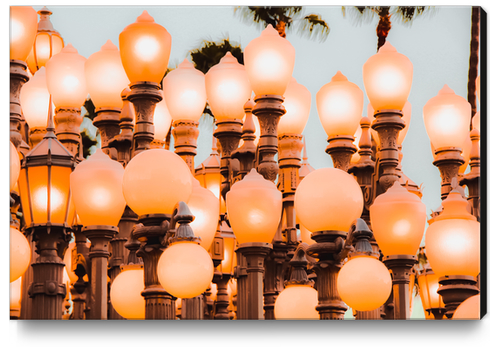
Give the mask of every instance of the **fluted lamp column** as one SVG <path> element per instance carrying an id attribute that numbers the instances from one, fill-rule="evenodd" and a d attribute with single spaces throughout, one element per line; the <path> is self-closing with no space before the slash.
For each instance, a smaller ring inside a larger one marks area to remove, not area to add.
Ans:
<path id="1" fill-rule="evenodd" d="M 438 167 L 441 174 L 441 198 L 445 199 L 451 190 L 451 183 L 453 178 L 458 176 L 459 167 L 464 164 L 464 160 L 461 154 L 470 126 L 471 116 L 471 105 L 462 97 L 455 94 L 453 90 L 446 85 L 444 86 L 437 95 L 429 100 L 423 108 L 424 122 L 427 133 L 435 149 L 436 158 L 433 164 Z"/>
<path id="2" fill-rule="evenodd" d="M 78 52 L 70 43 L 56 55 L 51 58 L 46 64 L 46 77 L 48 90 L 52 97 L 56 110 L 55 122 L 56 126 L 56 134 L 60 142 L 76 157 L 82 157 L 80 130 L 80 126 L 82 121 L 81 108 L 85 101 L 88 93 L 86 85 L 85 68 L 85 64 L 86 58 L 78 54 Z"/>
<path id="3" fill-rule="evenodd" d="M 475 127 L 470 133 L 470 137 L 472 142 L 471 149 L 469 155 L 469 164 L 471 169 L 469 173 L 461 178 L 460 183 L 462 186 L 466 185 L 469 191 L 468 200 L 470 201 L 472 209 L 472 214 L 476 217 L 479 222 L 480 218 L 480 135 L 479 130 Z"/>
<path id="4" fill-rule="evenodd" d="M 119 44 L 122 63 L 130 82 L 131 91 L 126 98 L 134 105 L 136 116 L 136 122 L 133 140 L 132 156 L 136 155 L 142 151 L 149 149 L 154 137 L 153 115 L 155 106 L 162 98 L 160 91 L 160 83 L 166 71 L 170 54 L 171 44 L 171 36 L 164 27 L 156 23 L 146 10 L 137 18 L 135 23 L 129 25 L 119 34 Z"/>
<path id="5" fill-rule="evenodd" d="M 332 319 L 336 320 L 343 319 L 347 307 L 340 297 L 337 288 L 337 279 L 342 260 L 339 256 L 348 232 L 353 221 L 361 216 L 363 205 L 363 197 L 361 189 L 355 179 L 350 175 L 339 169 L 333 168 L 322 168 L 309 173 L 300 183 L 295 193 L 295 208 L 299 219 L 304 226 L 312 232 L 311 238 L 316 242 L 307 248 L 307 254 L 316 259 L 313 269 L 317 275 L 316 286 L 318 293 L 318 304 L 316 308 L 320 315 L 320 319 Z"/>
<path id="6" fill-rule="evenodd" d="M 206 105 L 206 98 L 205 77 L 203 73 L 195 68 L 187 59 L 185 59 L 178 67 L 167 74 L 163 81 L 163 89 L 166 103 L 173 120 L 173 126 L 172 133 L 174 137 L 174 144 L 175 152 L 184 159 L 192 173 L 194 173 L 194 158 L 197 153 L 197 140 L 199 133 L 198 126 L 200 118 Z"/>
<path id="7" fill-rule="evenodd" d="M 280 221 L 282 207 L 281 200 L 281 194 L 272 182 L 266 180 L 253 169 L 242 180 L 235 183 L 227 195 L 227 208 L 229 220 L 238 244 L 237 253 L 241 253 L 246 258 L 247 266 L 247 278 L 239 277 L 238 288 L 241 281 L 246 281 L 248 287 L 246 293 L 238 291 L 238 309 L 242 308 L 245 301 L 247 309 L 246 314 L 239 312 L 238 317 L 245 319 L 264 319 L 263 302 L 263 286 L 264 260 L 271 248 L 271 243 Z M 257 199 L 258 195 L 262 199 Z"/>
<path id="8" fill-rule="evenodd" d="M 10 9 L 10 138 L 15 147 L 19 148 L 23 140 L 21 133 L 22 112 L 19 98 L 22 87 L 29 79 L 26 60 L 34 42 L 37 30 L 37 15 L 35 10 L 29 6 L 11 6 Z"/>
<path id="9" fill-rule="evenodd" d="M 318 113 L 323 127 L 328 136 L 329 145 L 327 146 L 326 151 L 332 158 L 334 167 L 340 169 L 347 171 L 349 167 L 352 155 L 356 152 L 354 141 L 354 135 L 359 125 L 360 120 L 362 116 L 363 102 L 364 95 L 360 88 L 355 84 L 351 82 L 339 71 L 332 78 L 331 82 L 324 85 L 316 95 Z"/>
<path id="10" fill-rule="evenodd" d="M 119 51 L 115 45 L 109 40 L 99 49 L 99 51 L 91 55 L 85 63 L 85 73 L 87 84 L 87 88 L 95 107 L 96 116 L 93 121 L 94 126 L 98 127 L 101 137 L 101 147 L 104 153 L 108 155 L 113 159 L 117 159 L 117 150 L 109 148 L 109 143 L 114 137 L 120 133 L 120 129 L 119 124 L 121 111 L 123 104 L 121 97 L 121 92 L 128 86 L 129 82 L 122 64 Z"/>
<path id="11" fill-rule="evenodd" d="M 244 50 L 244 63 L 253 90 L 256 96 L 254 100 L 256 103 L 252 112 L 259 120 L 261 132 L 258 148 L 259 157 L 257 158 L 258 172 L 267 179 L 274 182 L 278 172 L 278 165 L 274 158 L 278 150 L 277 127 L 280 118 L 286 111 L 283 104 L 285 91 L 291 79 L 294 67 L 295 50 L 291 43 L 280 36 L 270 23 L 259 37 L 251 41 Z"/>
<path id="12" fill-rule="evenodd" d="M 162 286 L 158 280 L 157 265 L 160 257 L 165 247 L 162 242 L 168 231 L 170 219 L 175 205 L 180 201 L 188 201 L 192 191 L 192 176 L 186 163 L 176 154 L 164 149 L 149 149 L 133 157 L 126 167 L 123 178 L 123 193 L 128 206 L 139 216 L 138 223 L 133 231 L 134 237 L 142 244 L 136 254 L 143 259 L 144 265 L 145 288 L 142 294 L 146 301 L 145 319 L 175 319 L 175 303 L 170 294 Z"/>

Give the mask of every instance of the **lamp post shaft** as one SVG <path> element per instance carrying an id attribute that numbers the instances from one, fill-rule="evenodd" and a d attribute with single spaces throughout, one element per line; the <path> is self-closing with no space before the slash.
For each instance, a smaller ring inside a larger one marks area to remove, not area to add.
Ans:
<path id="1" fill-rule="evenodd" d="M 235 278 L 237 278 L 237 319 L 247 319 L 248 315 L 247 297 L 248 289 L 248 277 L 246 269 L 247 268 L 247 264 L 245 256 L 240 252 L 237 251 L 237 265 L 235 274 Z"/>
<path id="2" fill-rule="evenodd" d="M 10 60 L 10 139 L 16 148 L 19 149 L 23 141 L 24 141 L 22 133 L 22 114 L 20 102 L 20 92 L 23 86 L 29 79 L 27 71 L 27 65 L 24 61 L 16 60 Z"/>
<path id="3" fill-rule="evenodd" d="M 452 147 L 447 147 L 445 148 L 441 148 L 436 150 L 435 155 L 435 159 L 433 163 L 439 169 L 441 176 L 442 181 L 441 184 L 441 199 L 444 200 L 448 195 L 452 189 L 451 184 L 453 178 L 458 177 L 459 167 L 464 164 L 464 160 L 461 154 L 461 149 Z"/>
<path id="4" fill-rule="evenodd" d="M 228 308 L 229 304 L 229 298 L 227 289 L 227 285 L 231 275 L 222 274 L 220 279 L 217 280 L 217 292 L 216 307 L 216 311 L 213 319 L 220 320 L 229 320 L 230 316 Z"/>
<path id="5" fill-rule="evenodd" d="M 458 306 L 469 297 L 479 294 L 480 292 L 476 285 L 477 283 L 476 278 L 471 276 L 444 276 L 439 278 L 440 287 L 437 291 L 442 297 L 446 310 L 445 314 L 448 319 L 451 319 Z"/>
<path id="6" fill-rule="evenodd" d="M 192 121 L 174 121 L 173 126 L 172 133 L 174 137 L 174 143 L 175 153 L 179 155 L 187 164 L 192 174 L 195 172 L 194 165 L 194 158 L 197 153 L 197 140 L 199 133 L 198 126 L 198 122 Z"/>
<path id="7" fill-rule="evenodd" d="M 348 171 L 351 160 L 353 154 L 356 153 L 356 149 L 353 143 L 354 141 L 354 137 L 345 135 L 339 135 L 335 136 L 330 136 L 328 139 L 329 144 L 326 149 L 326 153 L 330 155 L 332 159 L 334 167 L 342 170 L 347 172 Z"/>
<path id="8" fill-rule="evenodd" d="M 409 286 L 410 282 L 410 271 L 417 262 L 416 256 L 404 255 L 398 256 L 387 256 L 383 261 L 387 267 L 392 272 L 394 315 L 394 319 L 401 320 L 405 319 L 410 319 L 410 290 Z"/>
<path id="9" fill-rule="evenodd" d="M 120 125 L 119 127 L 121 110 L 117 108 L 112 109 L 104 108 L 99 108 L 95 110 L 96 116 L 93 121 L 93 125 L 98 128 L 101 136 L 101 148 L 105 154 L 110 155 L 108 156 L 115 160 L 117 159 L 117 150 L 110 147 L 109 146 L 110 141 L 117 135 L 120 133 Z"/>
<path id="10" fill-rule="evenodd" d="M 54 120 L 56 128 L 56 135 L 58 139 L 63 145 L 67 149 L 71 152 L 74 157 L 81 157 L 82 153 L 80 131 L 80 126 L 82 122 L 81 111 L 79 108 L 73 108 L 69 109 L 65 108 L 58 108 L 55 110 L 56 114 Z"/>

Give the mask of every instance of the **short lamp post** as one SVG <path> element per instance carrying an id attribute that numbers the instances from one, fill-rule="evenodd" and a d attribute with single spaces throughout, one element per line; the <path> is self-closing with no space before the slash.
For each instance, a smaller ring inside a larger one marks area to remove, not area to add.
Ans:
<path id="1" fill-rule="evenodd" d="M 90 291 L 91 295 L 89 316 L 90 319 L 107 319 L 107 299 L 108 295 L 107 290 L 109 243 L 118 231 L 117 225 L 124 211 L 126 204 L 122 191 L 122 182 L 124 170 L 121 164 L 109 158 L 101 149 L 97 149 L 96 153 L 78 165 L 71 175 L 70 180 L 74 203 L 81 222 L 84 226 L 81 231 L 91 242 L 89 254 L 90 264 Z"/>

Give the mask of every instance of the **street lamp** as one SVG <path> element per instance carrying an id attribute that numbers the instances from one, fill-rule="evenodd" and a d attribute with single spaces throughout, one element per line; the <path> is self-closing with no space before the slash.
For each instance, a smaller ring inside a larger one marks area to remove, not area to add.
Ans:
<path id="1" fill-rule="evenodd" d="M 446 85 L 444 86 L 437 95 L 429 100 L 425 105 L 423 109 L 425 128 L 432 144 L 434 145 L 436 158 L 433 164 L 438 167 L 441 173 L 441 198 L 445 199 L 451 189 L 451 184 L 453 177 L 457 177 L 459 168 L 464 162 L 461 153 L 463 147 L 469 130 L 471 118 L 471 105 L 463 98 L 455 94 L 453 90 Z"/>
<path id="2" fill-rule="evenodd" d="M 151 148 L 162 148 L 166 138 L 169 130 L 172 123 L 172 118 L 169 111 L 162 91 L 161 90 L 162 100 L 157 103 L 155 107 L 153 120 L 155 129 L 154 139 L 151 144 Z M 170 144 L 165 142 L 166 147 L 168 148 Z"/>
<path id="3" fill-rule="evenodd" d="M 94 126 L 98 127 L 101 137 L 101 149 L 115 160 L 116 154 L 111 154 L 109 143 L 120 131 L 119 123 L 121 110 L 123 105 L 121 97 L 121 92 L 128 86 L 129 82 L 122 64 L 120 53 L 116 46 L 109 39 L 99 51 L 91 55 L 85 62 L 85 74 L 88 91 L 95 107 L 96 116 L 93 121 Z"/>
<path id="4" fill-rule="evenodd" d="M 46 66 L 46 79 L 48 90 L 52 97 L 53 102 L 56 107 L 56 114 L 55 118 L 56 130 L 56 134 L 60 142 L 76 157 L 82 155 L 80 146 L 81 142 L 79 131 L 82 120 L 81 113 L 81 108 L 85 101 L 87 96 L 87 92 L 85 72 L 85 66 L 86 58 L 78 54 L 78 52 L 70 43 L 57 54 L 47 61 Z"/>
<path id="5" fill-rule="evenodd" d="M 31 249 L 28 241 L 24 235 L 20 231 L 15 228 L 14 229 L 11 225 L 10 230 L 10 283 L 14 282 L 22 276 L 28 268 L 30 264 L 31 256 Z"/>
<path id="6" fill-rule="evenodd" d="M 149 148 L 154 136 L 153 116 L 155 104 L 162 99 L 160 92 L 160 83 L 166 71 L 170 54 L 171 44 L 171 36 L 164 27 L 156 23 L 146 10 L 137 18 L 135 23 L 129 25 L 119 34 L 119 41 L 121 60 L 125 71 L 129 79 L 131 92 L 127 96 L 128 100 L 133 103 L 137 115 L 135 131 L 133 138 L 134 145 L 132 151 L 134 155 Z"/>
<path id="7" fill-rule="evenodd" d="M 460 304 L 453 315 L 452 320 L 476 320 L 481 319 L 480 312 L 480 302 L 481 298 L 480 294 L 470 297 Z"/>
<path id="8" fill-rule="evenodd" d="M 323 127 L 328 136 L 329 145 L 327 147 L 326 152 L 332 156 L 334 167 L 342 170 L 347 171 L 352 157 L 356 150 L 354 143 L 354 135 L 359 125 L 360 120 L 362 116 L 363 102 L 364 95 L 360 88 L 356 85 L 348 80 L 339 70 L 332 78 L 331 82 L 324 85 L 318 92 L 316 97 L 319 116 Z"/>
<path id="9" fill-rule="evenodd" d="M 444 315 L 445 311 L 445 306 L 441 296 L 438 292 L 439 286 L 438 277 L 432 270 L 429 264 L 426 264 L 421 272 L 417 274 L 417 280 L 423 307 L 429 316 L 438 319 L 442 319 Z"/>
<path id="10" fill-rule="evenodd" d="M 111 285 L 110 297 L 111 299 L 111 304 L 119 315 L 127 319 L 145 319 L 145 300 L 141 293 L 145 288 L 143 264 L 131 264 L 129 265 L 121 265 L 121 271 L 114 280 Z"/>

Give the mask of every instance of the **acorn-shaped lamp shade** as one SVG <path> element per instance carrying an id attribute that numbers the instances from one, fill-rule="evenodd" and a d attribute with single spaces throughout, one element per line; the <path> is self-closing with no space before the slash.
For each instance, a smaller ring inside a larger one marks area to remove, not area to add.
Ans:
<path id="1" fill-rule="evenodd" d="M 411 89 L 413 74 L 413 66 L 411 62 L 405 55 L 398 53 L 394 47 L 387 41 L 379 50 L 376 54 L 370 57 L 363 66 L 363 81 L 367 96 L 375 111 L 384 110 L 402 110 L 408 98 Z"/>
<path id="2" fill-rule="evenodd" d="M 289 134 L 302 134 L 308 120 L 311 103 L 311 94 L 307 88 L 299 83 L 292 77 L 284 95 L 284 100 L 283 104 L 286 110 L 286 112 L 280 119 L 278 126 L 278 135 Z"/>
<path id="3" fill-rule="evenodd" d="M 226 197 L 228 215 L 230 223 L 238 243 L 258 242 L 271 243 L 280 221 L 282 208 L 282 196 L 280 192 L 272 182 L 265 179 L 254 168 L 243 179 L 232 186 Z"/>
<path id="4" fill-rule="evenodd" d="M 163 89 L 166 103 L 173 120 L 176 121 L 185 120 L 198 121 L 201 116 L 206 105 L 206 94 L 205 77 L 202 72 L 194 68 L 195 67 L 186 58 L 178 67 L 167 74 L 163 81 Z"/>
<path id="5" fill-rule="evenodd" d="M 99 148 L 95 153 L 86 160 L 80 163 L 71 174 L 70 179 L 70 183 L 73 193 L 73 197 L 77 213 L 83 225 L 87 226 L 92 225 L 106 225 L 117 226 L 126 206 L 126 202 L 122 190 L 122 184 L 124 172 L 124 168 L 119 162 L 112 160 Z"/>
<path id="6" fill-rule="evenodd" d="M 152 214 L 172 214 L 175 205 L 180 201 L 187 202 L 192 192 L 192 176 L 186 163 L 176 154 L 164 149 L 151 149 L 139 153 L 127 164 L 123 177 L 123 194 L 128 205 L 137 215 Z"/>
<path id="7" fill-rule="evenodd" d="M 244 66 L 238 63 L 237 59 L 228 51 L 216 66 L 211 67 L 205 76 L 205 83 L 208 102 L 214 116 L 217 121 L 228 119 L 242 119 L 244 113 L 244 109 L 243 105 L 248 101 L 251 95 L 251 86 Z"/>
<path id="8" fill-rule="evenodd" d="M 131 83 L 146 81 L 156 83 L 160 83 L 166 71 L 171 49 L 171 36 L 164 27 L 156 23 L 146 10 L 137 18 L 137 21 L 127 26 L 119 35 L 119 45 L 122 64 Z"/>
<path id="9" fill-rule="evenodd" d="M 38 19 L 36 11 L 31 6 L 10 6 L 10 60 L 17 60 L 26 61 L 27 58 L 33 46 L 37 31 L 37 19 Z"/>
<path id="10" fill-rule="evenodd" d="M 128 265 L 124 266 L 121 266 L 121 273 L 116 277 L 111 285 L 110 295 L 111 303 L 118 314 L 127 319 L 141 320 L 145 319 L 145 300 L 141 293 L 145 288 L 144 279 L 144 271 L 142 266 L 136 265 Z"/>
<path id="11" fill-rule="evenodd" d="M 109 39 L 99 51 L 91 55 L 85 63 L 85 73 L 88 92 L 96 108 L 122 108 L 123 102 L 121 98 L 121 92 L 129 85 L 129 80 L 123 67 L 120 54 L 118 49 Z"/>
<path id="12" fill-rule="evenodd" d="M 23 114 L 25 119 L 28 124 L 30 129 L 37 128 L 45 128 L 47 124 L 50 95 L 47 87 L 45 67 L 41 67 L 27 83 L 22 88 L 20 94 L 20 100 Z"/>
<path id="13" fill-rule="evenodd" d="M 294 67 L 295 54 L 295 50 L 291 43 L 284 38 L 281 37 L 273 26 L 269 24 L 259 37 L 254 39 L 245 47 L 244 54 L 244 64 L 253 90 L 256 96 L 271 94 L 283 96 L 291 79 Z"/>
<path id="14" fill-rule="evenodd" d="M 355 219 L 360 217 L 363 209 L 363 194 L 359 185 L 353 177 L 340 169 L 332 168 L 323 168 L 314 171 L 307 175 L 300 183 L 296 191 L 294 203 L 298 217 L 306 228 L 312 232 L 326 230 L 335 230 L 348 232 L 349 228 Z"/>
<path id="15" fill-rule="evenodd" d="M 28 241 L 26 237 L 18 230 L 10 226 L 10 282 L 13 282 L 22 276 L 30 265 L 31 249 Z"/>
<path id="16" fill-rule="evenodd" d="M 276 299 L 274 307 L 274 314 L 276 319 L 283 320 L 319 320 L 319 313 L 315 308 L 318 304 L 318 291 L 306 284 L 296 284 L 294 285 L 288 285 L 284 290 L 280 292 Z"/>
<path id="17" fill-rule="evenodd" d="M 318 114 L 323 127 L 328 136 L 345 135 L 353 136 L 357 129 L 362 116 L 363 102 L 364 95 L 361 89 L 355 84 L 350 82 L 339 70 L 336 75 L 332 77 L 331 81 L 323 86 L 318 92 L 316 96 Z"/>

